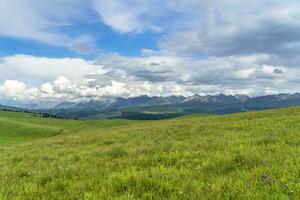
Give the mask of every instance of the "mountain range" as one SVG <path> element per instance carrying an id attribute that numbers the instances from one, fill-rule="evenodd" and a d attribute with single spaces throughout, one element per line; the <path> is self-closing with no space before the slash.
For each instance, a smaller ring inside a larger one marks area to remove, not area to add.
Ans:
<path id="1" fill-rule="evenodd" d="M 294 94 L 280 94 L 252 97 L 240 94 L 236 95 L 227 95 L 223 94 L 215 95 L 200 95 L 196 94 L 188 97 L 180 96 L 158 97 L 141 96 L 129 98 L 123 98 L 119 97 L 101 100 L 94 100 L 78 102 L 65 101 L 61 102 L 46 102 L 43 106 L 43 102 L 22 105 L 30 105 L 24 108 L 28 111 L 38 113 L 46 113 L 62 117 L 78 119 L 97 118 L 115 118 L 138 119 L 154 119 L 171 118 L 184 115 L 196 113 L 211 114 L 224 114 L 260 110 L 300 105 L 300 93 L 296 93 Z M 0 109 L 15 110 L 15 107 L 8 107 L 0 106 Z"/>
<path id="2" fill-rule="evenodd" d="M 211 114 L 224 114 L 259 110 L 276 108 L 300 105 L 300 93 L 296 93 L 294 94 L 280 94 L 252 97 L 240 94 L 236 95 L 226 95 L 222 94 L 216 95 L 200 95 L 196 94 L 188 97 L 180 96 L 158 97 L 141 96 L 129 98 L 123 98 L 119 97 L 101 100 L 94 100 L 78 102 L 65 101 L 61 102 L 37 102 L 33 102 L 30 104 L 23 103 L 23 108 L 19 108 L 7 106 L 0 106 L 0 110 L 5 110 L 24 111 L 24 110 L 36 113 L 46 113 L 62 117 L 78 119 L 97 118 L 115 118 L 138 119 L 154 119 L 171 118 L 184 115 L 196 113 Z"/>

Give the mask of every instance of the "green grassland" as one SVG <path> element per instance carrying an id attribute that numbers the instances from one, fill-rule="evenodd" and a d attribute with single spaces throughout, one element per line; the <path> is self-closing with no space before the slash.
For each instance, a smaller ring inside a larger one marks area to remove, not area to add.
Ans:
<path id="1" fill-rule="evenodd" d="M 0 112 L 0 199 L 84 199 L 88 200 L 97 199 L 277 199 L 300 199 L 300 108 L 291 108 L 220 116 L 208 115 L 196 115 L 167 120 L 153 121 L 101 120 L 91 120 L 81 121 L 40 118 L 31 114 Z"/>
<path id="2" fill-rule="evenodd" d="M 17 112 L 0 112 L 0 145 L 3 144 L 14 143 L 22 141 L 29 141 L 35 139 L 42 138 L 59 134 L 63 132 L 64 128 L 74 125 L 78 124 L 78 121 L 49 119 L 40 118 L 39 115 L 25 113 Z"/>

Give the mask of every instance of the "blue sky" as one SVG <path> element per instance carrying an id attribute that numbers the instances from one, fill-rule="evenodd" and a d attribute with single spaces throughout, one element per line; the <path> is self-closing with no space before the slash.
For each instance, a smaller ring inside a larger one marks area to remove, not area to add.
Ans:
<path id="1" fill-rule="evenodd" d="M 99 99 L 119 96 L 126 97 L 142 95 L 156 96 L 204 94 L 215 94 L 219 93 L 256 95 L 299 91 L 300 35 L 300 24 L 297 20 L 300 16 L 300 3 L 296 0 L 256 0 L 252 1 L 240 0 L 196 0 L 139 0 L 116 0 L 112 1 L 92 0 L 13 0 L 0 0 L 0 95 L 2 99 L 14 99 L 24 101 L 47 101 Z"/>
<path id="2" fill-rule="evenodd" d="M 90 35 L 94 38 L 94 48 L 92 52 L 82 54 L 64 47 L 59 47 L 35 41 L 10 37 L 0 37 L 0 56 L 6 56 L 18 54 L 28 54 L 36 56 L 40 56 L 60 58 L 65 57 L 82 57 L 90 59 L 96 58 L 100 53 L 107 52 L 117 52 L 123 55 L 130 56 L 137 56 L 141 55 L 141 49 L 157 49 L 157 42 L 161 35 L 160 33 L 152 33 L 154 32 L 135 34 L 121 34 L 112 30 L 111 28 L 102 24 L 99 20 L 99 22 L 87 25 L 83 24 L 77 24 L 65 31 L 66 34 L 71 35 L 83 33 Z"/>

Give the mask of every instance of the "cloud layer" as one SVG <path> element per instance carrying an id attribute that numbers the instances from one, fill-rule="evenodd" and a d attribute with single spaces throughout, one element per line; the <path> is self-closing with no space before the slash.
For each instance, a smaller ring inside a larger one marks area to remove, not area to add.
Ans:
<path id="1" fill-rule="evenodd" d="M 10 98 L 29 99 L 65 99 L 70 100 L 119 96 L 130 97 L 144 94 L 151 95 L 189 95 L 193 93 L 240 93 L 255 95 L 283 92 L 299 92 L 300 34 L 300 23 L 298 19 L 300 15 L 300 3 L 295 0 L 256 0 L 252 1 L 240 0 L 230 0 L 226 1 L 216 0 L 188 0 L 160 1 L 156 0 L 130 1 L 119 0 L 113 1 L 89 0 L 83 4 L 81 0 L 39 1 L 18 0 L 10 3 L 0 2 L 0 36 L 11 37 L 37 41 L 53 45 L 65 47 L 82 54 L 90 52 L 95 48 L 95 38 L 87 33 L 73 34 L 66 32 L 64 28 L 77 23 L 83 23 L 96 19 L 95 26 L 106 25 L 118 34 L 134 37 L 141 33 L 145 34 L 154 32 L 159 36 L 157 42 L 158 49 L 141 49 L 141 55 L 127 56 L 114 52 L 101 54 L 95 59 L 87 60 L 80 58 L 55 58 L 39 57 L 28 55 L 13 55 L 0 58 L 0 95 Z M 11 13 L 19 13 L 12 17 Z"/>
<path id="2" fill-rule="evenodd" d="M 298 68 L 292 68 L 281 65 L 271 65 L 272 57 L 266 54 L 260 54 L 248 56 L 235 56 L 201 59 L 196 59 L 193 57 L 183 57 L 167 55 L 152 55 L 140 57 L 128 57 L 117 54 L 104 54 L 94 61 L 87 61 L 80 59 L 76 59 L 66 58 L 60 59 L 37 57 L 22 55 L 2 58 L 0 69 L 10 71 L 5 74 L 12 74 L 11 78 L 2 77 L 3 84 L 0 87 L 0 92 L 2 97 L 14 99 L 61 100 L 76 100 L 97 99 L 122 96 L 123 97 L 129 97 L 143 95 L 156 96 L 185 95 L 187 96 L 195 93 L 202 94 L 212 94 L 221 93 L 232 94 L 239 93 L 251 95 L 257 95 L 282 92 L 294 92 L 298 91 L 300 71 Z M 39 82 L 28 85 L 31 81 L 24 82 L 27 80 L 42 80 Z"/>

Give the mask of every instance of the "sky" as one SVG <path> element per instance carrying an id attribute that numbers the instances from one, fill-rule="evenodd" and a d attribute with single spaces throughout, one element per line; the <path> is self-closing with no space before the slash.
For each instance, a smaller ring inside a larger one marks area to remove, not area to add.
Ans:
<path id="1" fill-rule="evenodd" d="M 115 0 L 111 1 L 97 0 L 0 0 L 0 99 L 8 99 L 25 101 L 38 100 L 66 100 L 75 101 L 119 97 L 130 97 L 142 95 L 159 96 L 204 94 L 244 94 L 252 96 L 280 93 L 289 93 L 300 92 L 300 19 L 300 2 L 296 0 L 180 0 Z"/>

